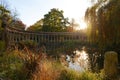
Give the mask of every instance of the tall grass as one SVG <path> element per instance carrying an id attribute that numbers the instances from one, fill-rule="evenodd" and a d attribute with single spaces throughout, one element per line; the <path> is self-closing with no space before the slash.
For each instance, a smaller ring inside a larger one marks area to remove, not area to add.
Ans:
<path id="1" fill-rule="evenodd" d="M 38 66 L 37 67 L 37 68 L 34 74 L 33 73 L 33 77 L 32 80 L 57 80 L 63 68 L 63 66 L 61 66 L 58 62 L 54 61 L 55 60 L 50 61 L 46 59 L 41 61 L 40 61 Z"/>
<path id="2" fill-rule="evenodd" d="M 61 65 L 60 61 L 52 59 L 50 57 L 43 54 L 39 54 L 31 52 L 31 51 L 26 48 L 25 49 L 20 51 L 17 49 L 13 51 L 9 52 L 5 52 L 1 57 L 0 55 L 0 78 L 2 77 L 4 79 L 8 78 L 10 80 L 103 80 L 103 78 L 99 75 L 101 74 L 96 74 L 91 72 L 85 71 L 87 72 L 80 72 L 73 70 L 70 69 Z"/>
<path id="3" fill-rule="evenodd" d="M 100 74 L 94 73 L 88 71 L 84 72 L 80 72 L 66 68 L 60 65 L 56 62 L 45 60 L 46 61 L 44 61 L 38 66 L 36 71 L 35 72 L 34 74 L 33 72 L 32 79 L 30 80 L 104 80 Z"/>
<path id="4" fill-rule="evenodd" d="M 74 70 L 69 69 L 65 69 L 67 70 L 62 71 L 60 76 L 59 79 L 60 80 L 103 80 L 100 76 L 99 74 L 94 73 L 87 71 L 83 72 L 79 72 Z"/>
<path id="5" fill-rule="evenodd" d="M 32 74 L 32 79 L 30 80 L 104 80 L 104 75 L 102 72 L 101 74 L 89 72 L 89 71 L 82 72 L 76 71 L 72 69 L 70 69 L 61 65 L 58 61 L 46 59 L 45 59 L 41 61 L 40 61 L 38 66 L 37 67 L 36 71 Z"/>

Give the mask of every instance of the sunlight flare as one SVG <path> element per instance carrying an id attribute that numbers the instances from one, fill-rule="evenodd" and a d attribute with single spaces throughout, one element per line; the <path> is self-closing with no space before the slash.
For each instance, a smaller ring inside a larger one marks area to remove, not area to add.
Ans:
<path id="1" fill-rule="evenodd" d="M 81 21 L 83 22 L 80 22 L 80 29 L 86 29 L 87 27 L 87 25 L 85 21 Z"/>
<path id="2" fill-rule="evenodd" d="M 80 24 L 80 26 L 78 26 L 74 29 L 77 30 L 85 30 L 87 27 L 87 25 L 85 21 L 81 21 Z"/>

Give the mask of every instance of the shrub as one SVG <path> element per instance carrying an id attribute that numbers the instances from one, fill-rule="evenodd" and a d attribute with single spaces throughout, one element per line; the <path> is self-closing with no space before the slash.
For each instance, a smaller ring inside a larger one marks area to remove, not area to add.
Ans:
<path id="1" fill-rule="evenodd" d="M 52 61 L 50 60 L 45 59 L 41 61 L 40 60 L 38 67 L 37 65 L 37 69 L 33 75 L 33 76 L 32 80 L 58 80 L 58 78 L 63 68 L 64 67 L 60 65 L 60 63 L 53 60 Z"/>
<path id="2" fill-rule="evenodd" d="M 38 65 L 38 61 L 41 60 L 42 54 L 36 54 L 32 52 L 25 47 L 24 50 L 21 51 L 21 53 L 19 53 L 19 56 L 21 60 L 22 60 L 24 65 L 22 66 L 24 66 L 24 70 L 26 70 L 26 73 L 27 77 L 25 78 L 30 79 L 32 75 L 36 70 L 36 66 Z"/>
<path id="3" fill-rule="evenodd" d="M 16 50 L 11 52 L 7 53 L 9 52 L 4 52 L 3 55 L 0 56 L 0 77 L 3 77 L 1 78 L 5 79 L 8 78 L 6 79 L 17 80 L 25 80 L 26 79 L 26 75 L 24 74 L 26 74 L 23 69 L 23 65 L 22 61 L 19 57 L 18 54 L 18 50 L 17 52 Z"/>
<path id="4" fill-rule="evenodd" d="M 19 42 L 19 47 L 23 49 L 25 47 L 29 48 L 31 50 L 32 48 L 32 50 L 36 48 L 37 44 L 36 42 L 31 40 L 26 40 L 28 41 L 23 41 Z"/>

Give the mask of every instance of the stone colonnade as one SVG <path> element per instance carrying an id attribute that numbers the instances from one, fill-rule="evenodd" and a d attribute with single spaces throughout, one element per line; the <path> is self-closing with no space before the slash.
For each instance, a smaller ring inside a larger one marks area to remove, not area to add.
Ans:
<path id="1" fill-rule="evenodd" d="M 67 41 L 65 42 L 70 41 L 80 41 L 78 42 L 83 41 L 85 42 L 87 39 L 85 38 L 87 38 L 85 34 L 81 32 L 38 32 L 26 31 L 20 30 L 13 28 L 9 28 L 11 27 L 7 28 L 7 37 L 10 45 L 11 44 L 17 43 L 21 41 L 26 41 L 30 40 L 35 41 L 35 42 L 41 44 L 39 43 L 44 43 L 48 44 L 51 43 L 55 45 L 55 43 L 59 43 L 63 42 Z M 54 47 L 53 45 L 52 47 Z"/>

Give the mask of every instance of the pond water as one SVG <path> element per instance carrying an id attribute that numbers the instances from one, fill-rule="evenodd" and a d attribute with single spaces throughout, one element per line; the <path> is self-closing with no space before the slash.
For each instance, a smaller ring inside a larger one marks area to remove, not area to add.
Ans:
<path id="1" fill-rule="evenodd" d="M 80 50 L 82 51 L 78 50 L 74 50 L 76 51 L 73 51 L 74 55 L 66 55 L 66 60 L 68 64 L 68 68 L 69 68 L 79 71 L 84 72 L 82 71 L 88 70 L 89 65 L 89 61 L 88 58 L 89 60 L 88 55 L 85 50 Z"/>

